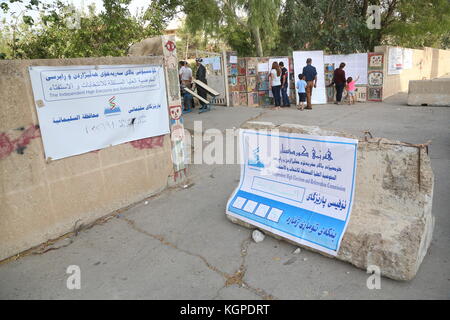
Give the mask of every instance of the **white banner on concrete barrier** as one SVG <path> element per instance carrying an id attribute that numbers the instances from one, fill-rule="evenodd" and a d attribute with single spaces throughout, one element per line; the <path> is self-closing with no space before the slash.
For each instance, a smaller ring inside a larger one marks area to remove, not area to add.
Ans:
<path id="1" fill-rule="evenodd" d="M 296 242 L 332 255 L 336 255 L 349 220 L 353 203 L 357 160 L 357 140 L 338 137 L 314 136 L 291 133 L 276 134 L 268 132 L 243 129 L 240 133 L 241 175 L 239 184 L 228 201 L 227 209 L 228 214 L 255 226 Z"/>
<path id="2" fill-rule="evenodd" d="M 107 65 L 103 66 L 80 66 L 52 67 L 48 66 L 30 67 L 29 70 L 46 157 L 54 160 L 76 155 L 135 140 L 162 135 L 169 133 L 169 123 L 164 72 L 162 66 L 146 65 Z"/>

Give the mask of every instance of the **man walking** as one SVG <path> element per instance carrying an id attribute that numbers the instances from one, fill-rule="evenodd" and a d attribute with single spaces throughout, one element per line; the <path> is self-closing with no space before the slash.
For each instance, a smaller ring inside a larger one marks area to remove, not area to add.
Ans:
<path id="1" fill-rule="evenodd" d="M 306 79 L 307 84 L 306 91 L 307 105 L 305 109 L 312 109 L 311 99 L 312 95 L 313 87 L 316 88 L 317 82 L 317 72 L 315 67 L 311 65 L 313 60 L 309 57 L 306 61 L 307 65 L 303 68 L 303 72 L 302 72 Z"/>
<path id="2" fill-rule="evenodd" d="M 281 69 L 281 88 L 282 102 L 282 106 L 285 107 L 290 107 L 290 101 L 288 95 L 288 70 L 284 67 L 284 63 L 281 61 L 280 63 L 279 61 L 279 66 Z"/>
<path id="3" fill-rule="evenodd" d="M 196 79 L 203 82 L 203 83 L 207 84 L 206 75 L 206 68 L 203 66 L 201 58 L 196 58 L 197 71 L 196 74 Z M 207 91 L 201 87 L 197 85 L 196 88 L 197 88 L 197 92 L 199 96 L 205 99 L 207 98 Z M 204 102 L 200 101 L 201 106 L 200 110 L 203 110 L 207 108 L 206 104 Z"/>

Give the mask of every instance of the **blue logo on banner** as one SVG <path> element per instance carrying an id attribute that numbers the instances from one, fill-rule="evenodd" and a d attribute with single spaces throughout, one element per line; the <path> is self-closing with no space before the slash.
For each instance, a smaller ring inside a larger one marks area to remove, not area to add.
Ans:
<path id="1" fill-rule="evenodd" d="M 258 147 L 254 149 L 252 153 L 249 157 L 248 164 L 248 166 L 260 168 L 264 168 L 265 167 L 263 163 L 260 161 L 259 148 L 260 147 Z"/>
<path id="2" fill-rule="evenodd" d="M 107 115 L 113 115 L 121 113 L 121 109 L 120 108 L 115 101 L 116 96 L 114 96 L 109 99 L 109 107 L 105 108 L 104 110 L 104 114 Z"/>

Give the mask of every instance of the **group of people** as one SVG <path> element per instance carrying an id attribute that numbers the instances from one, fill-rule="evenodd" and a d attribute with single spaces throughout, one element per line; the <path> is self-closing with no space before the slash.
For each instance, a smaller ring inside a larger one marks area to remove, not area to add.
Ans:
<path id="1" fill-rule="evenodd" d="M 181 91 L 183 97 L 184 111 L 188 111 L 192 108 L 195 108 L 194 100 L 192 95 L 184 89 L 187 88 L 191 90 L 193 89 L 193 72 L 189 65 L 187 61 L 180 61 L 179 64 L 180 68 L 179 71 L 179 75 Z M 207 84 L 206 73 L 206 67 L 202 64 L 203 60 L 200 58 L 196 58 L 196 63 L 197 69 L 195 79 Z M 199 86 L 195 86 L 197 91 L 198 95 L 206 100 L 207 96 L 207 91 L 203 88 Z M 200 100 L 200 110 L 203 110 L 207 108 L 207 104 Z"/>
<path id="2" fill-rule="evenodd" d="M 290 107 L 290 103 L 288 95 L 288 71 L 284 66 L 283 62 L 273 62 L 269 77 L 269 87 L 272 92 L 274 99 L 275 109 L 279 109 L 281 107 Z M 306 66 L 303 68 L 302 73 L 298 75 L 298 79 L 296 83 L 296 88 L 299 98 L 298 109 L 302 110 L 306 109 L 311 111 L 312 107 L 311 99 L 313 88 L 317 88 L 317 70 L 312 64 L 312 59 L 308 58 L 306 61 Z M 355 80 L 351 77 L 346 78 L 344 68 L 346 63 L 341 63 L 339 67 L 334 72 L 332 81 L 327 87 L 335 86 L 336 90 L 336 100 L 335 104 L 341 104 L 344 89 L 346 89 L 348 97 L 349 104 L 354 104 L 356 101 L 356 93 L 355 95 L 356 85 L 359 75 Z"/>
<path id="3" fill-rule="evenodd" d="M 290 107 L 290 103 L 288 95 L 288 72 L 283 62 L 272 62 L 272 68 L 269 75 L 269 88 L 272 92 L 275 104 L 275 109 L 281 108 L 281 106 L 286 107 Z M 299 95 L 301 109 L 303 110 L 305 101 L 307 102 L 306 109 L 312 109 L 311 99 L 312 93 L 312 89 L 317 86 L 317 73 L 316 68 L 312 64 L 312 59 L 308 58 L 306 62 L 307 64 L 303 69 L 303 73 L 298 75 L 299 79 L 296 84 L 297 91 Z"/>

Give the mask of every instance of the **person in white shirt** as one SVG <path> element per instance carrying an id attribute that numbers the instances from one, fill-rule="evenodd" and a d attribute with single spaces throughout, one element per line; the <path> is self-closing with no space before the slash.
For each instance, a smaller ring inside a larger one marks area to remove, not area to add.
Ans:
<path id="1" fill-rule="evenodd" d="M 269 89 L 271 89 L 273 94 L 275 106 L 276 109 L 279 109 L 281 105 L 281 68 L 280 68 L 278 63 L 277 62 L 273 62 L 271 72 L 270 70 L 269 79 Z"/>
<path id="2" fill-rule="evenodd" d="M 186 61 L 180 61 L 180 63 L 179 63 L 181 67 L 179 71 L 180 85 L 182 97 L 183 97 L 184 111 L 187 111 L 195 107 L 193 98 L 191 94 L 187 93 L 184 89 L 185 88 L 192 89 L 192 69 L 191 69 Z"/>
<path id="3" fill-rule="evenodd" d="M 187 87 L 190 88 L 192 83 L 192 69 L 191 69 L 186 61 L 181 61 L 180 65 L 181 64 L 182 65 L 179 71 L 180 80 L 182 84 L 183 84 Z"/>

